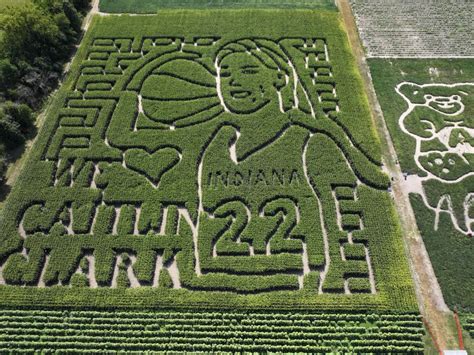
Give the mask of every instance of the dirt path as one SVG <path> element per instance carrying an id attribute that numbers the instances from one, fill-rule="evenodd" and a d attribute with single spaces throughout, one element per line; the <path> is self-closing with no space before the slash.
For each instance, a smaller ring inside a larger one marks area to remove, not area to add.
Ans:
<path id="1" fill-rule="evenodd" d="M 411 270 L 414 281 L 417 298 L 421 313 L 430 327 L 436 340 L 442 349 L 457 348 L 456 336 L 449 324 L 452 315 L 445 303 L 422 239 L 419 233 L 413 211 L 407 195 L 403 193 L 402 185 L 403 177 L 400 167 L 396 164 L 397 158 L 394 146 L 385 123 L 372 83 L 370 73 L 363 49 L 360 43 L 357 29 L 349 2 L 345 0 L 337 0 L 337 4 L 341 12 L 348 35 L 349 41 L 356 58 L 357 64 L 363 79 L 372 112 L 372 116 L 381 140 L 383 149 L 383 157 L 388 173 L 393 179 L 393 194 L 400 219 Z"/>
<path id="2" fill-rule="evenodd" d="M 82 28 L 84 32 L 85 33 L 89 27 L 92 19 L 95 14 L 101 14 L 99 11 L 99 0 L 93 0 L 92 3 L 91 9 L 84 19 L 82 26 Z"/>

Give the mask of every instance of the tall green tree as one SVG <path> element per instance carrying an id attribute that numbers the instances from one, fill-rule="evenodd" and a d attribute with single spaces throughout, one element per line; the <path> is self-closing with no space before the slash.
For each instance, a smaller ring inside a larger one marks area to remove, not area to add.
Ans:
<path id="1" fill-rule="evenodd" d="M 11 63 L 9 59 L 0 59 L 0 90 L 9 89 L 7 88 L 11 87 L 15 84 L 19 77 L 19 73 L 18 69 L 15 65 Z"/>
<path id="2" fill-rule="evenodd" d="M 3 32 L 3 50 L 6 55 L 12 62 L 16 62 L 20 60 L 25 60 L 32 63 L 37 56 L 49 57 L 54 60 L 61 57 L 59 49 L 62 35 L 58 26 L 51 15 L 47 14 L 44 10 L 32 3 L 27 3 L 23 6 L 11 7 L 7 7 L 4 13 L 0 27 Z"/>
<path id="3" fill-rule="evenodd" d="M 28 105 L 24 104 L 18 104 L 8 101 L 2 106 L 2 108 L 6 118 L 13 122 L 16 122 L 19 126 L 19 128 L 22 133 L 26 133 L 28 131 L 33 127 L 34 123 L 34 117 L 32 111 Z"/>

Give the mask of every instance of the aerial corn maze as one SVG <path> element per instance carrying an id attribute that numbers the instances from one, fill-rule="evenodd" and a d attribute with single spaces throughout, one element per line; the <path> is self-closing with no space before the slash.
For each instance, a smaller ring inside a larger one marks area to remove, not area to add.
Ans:
<path id="1" fill-rule="evenodd" d="M 45 112 L 43 123 L 0 214 L 0 352 L 194 352 L 284 352 L 423 353 L 432 341 L 423 322 L 403 230 L 393 194 L 393 178 L 385 165 L 384 148 L 342 14 L 324 1 L 316 9 L 162 10 L 153 15 L 94 15 L 65 78 Z M 438 232 L 452 222 L 452 239 L 463 238 L 463 267 L 468 269 L 472 230 L 472 195 L 464 192 L 472 183 L 472 128 L 465 124 L 471 111 L 461 100 L 474 94 L 474 83 L 421 84 L 409 76 L 393 84 L 399 99 L 398 122 L 386 121 L 393 136 L 402 163 L 420 175 L 410 176 L 411 198 L 418 219 Z M 448 302 L 468 309 L 473 306 L 468 284 L 465 300 Z M 472 333 L 472 318 L 467 313 L 462 324 Z M 428 243 L 430 258 L 441 258 Z M 431 110 L 431 119 L 419 117 Z M 393 100 L 390 93 L 379 100 Z"/>

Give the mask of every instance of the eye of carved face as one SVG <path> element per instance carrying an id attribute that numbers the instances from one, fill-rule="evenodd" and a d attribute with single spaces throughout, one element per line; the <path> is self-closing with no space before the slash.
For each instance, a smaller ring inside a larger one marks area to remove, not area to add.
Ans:
<path id="1" fill-rule="evenodd" d="M 274 84 L 278 75 L 278 71 L 269 68 L 256 58 L 248 53 L 233 53 L 225 57 L 221 63 L 221 88 L 224 101 L 228 109 L 234 113 L 250 113 L 258 110 L 273 100 L 277 100 Z"/>

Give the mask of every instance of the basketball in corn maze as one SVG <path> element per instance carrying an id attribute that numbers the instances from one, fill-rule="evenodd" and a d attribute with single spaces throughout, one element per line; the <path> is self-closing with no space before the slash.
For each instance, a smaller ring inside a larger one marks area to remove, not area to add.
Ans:
<path id="1" fill-rule="evenodd" d="M 472 232 L 471 193 L 465 189 L 472 174 L 470 158 L 451 145 L 454 135 L 465 148 L 472 138 L 467 111 L 456 118 L 451 107 L 474 90 L 471 84 L 449 86 L 456 94 L 446 103 L 433 93 L 449 87 L 418 83 L 407 78 L 396 87 L 395 100 L 404 99 L 409 107 L 398 110 L 399 128 L 412 139 L 414 165 L 426 174 L 409 176 L 412 189 L 397 195 L 398 183 L 387 152 L 393 144 L 384 122 L 374 113 L 373 90 L 352 33 L 358 27 L 347 24 L 349 1 L 337 7 L 330 0 L 288 5 L 276 0 L 267 3 L 232 4 L 240 10 L 230 10 L 220 3 L 207 4 L 218 9 L 200 9 L 201 3 L 188 10 L 168 9 L 182 5 L 154 0 L 137 6 L 125 1 L 95 3 L 84 23 L 86 29 L 62 82 L 41 116 L 37 137 L 25 151 L 20 173 L 0 210 L 0 344 L 0 352 L 167 352 L 287 352 L 418 353 L 445 345 L 419 303 L 426 296 L 418 290 L 424 279 L 411 278 L 426 264 L 415 264 L 399 199 L 406 192 L 417 193 L 435 219 L 429 221 L 437 231 L 450 215 L 454 228 L 465 236 Z M 428 119 L 421 112 L 435 105 L 436 117 Z M 143 15 L 115 15 L 108 12 L 150 13 Z M 12 69 L 1 63 L 0 72 L 10 75 Z M 418 103 L 418 91 L 432 97 Z M 434 145 L 440 140 L 447 150 L 442 152 Z M 5 109 L 7 121 L 17 116 Z M 440 115 L 447 119 L 441 131 Z M 468 313 L 460 319 L 470 325 Z"/>

